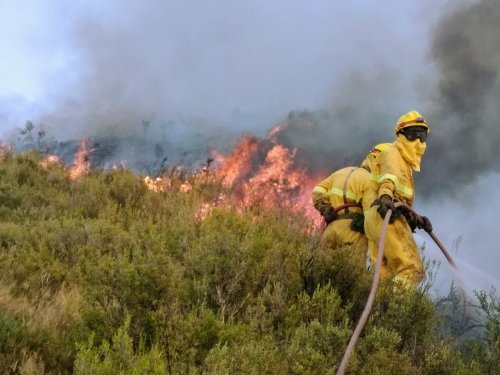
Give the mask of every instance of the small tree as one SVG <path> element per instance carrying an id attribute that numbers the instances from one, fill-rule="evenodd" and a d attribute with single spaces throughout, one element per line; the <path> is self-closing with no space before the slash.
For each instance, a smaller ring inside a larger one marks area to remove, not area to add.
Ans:
<path id="1" fill-rule="evenodd" d="M 44 142 L 46 135 L 46 131 L 44 130 L 42 125 L 38 131 L 35 131 L 35 126 L 32 121 L 27 121 L 24 127 L 19 130 L 20 135 L 24 137 L 24 141 L 28 142 L 32 148 L 40 152 L 45 152 L 44 147 L 45 143 Z"/>

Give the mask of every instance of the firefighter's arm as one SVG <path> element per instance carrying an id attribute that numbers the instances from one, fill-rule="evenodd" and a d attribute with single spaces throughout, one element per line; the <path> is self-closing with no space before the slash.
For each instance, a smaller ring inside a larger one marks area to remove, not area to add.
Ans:
<path id="1" fill-rule="evenodd" d="M 314 188 L 312 192 L 312 197 L 313 203 L 315 208 L 321 212 L 321 209 L 327 207 L 331 207 L 331 203 L 328 194 L 332 186 L 332 176 L 329 177 L 318 183 Z"/>
<path id="2" fill-rule="evenodd" d="M 333 174 L 331 176 L 317 184 L 313 190 L 312 194 L 313 202 L 315 207 L 325 219 L 326 223 L 329 223 L 336 219 L 337 215 L 331 203 L 328 193 L 332 186 Z"/>
<path id="3" fill-rule="evenodd" d="M 377 195 L 380 199 L 383 195 L 387 195 L 393 199 L 394 195 L 398 181 L 397 161 L 393 160 L 392 159 L 393 154 L 389 152 L 383 152 L 379 155 L 380 175 L 378 183 Z"/>

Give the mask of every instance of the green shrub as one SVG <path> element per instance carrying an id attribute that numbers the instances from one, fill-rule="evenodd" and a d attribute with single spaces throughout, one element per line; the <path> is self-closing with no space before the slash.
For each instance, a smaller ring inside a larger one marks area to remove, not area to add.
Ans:
<path id="1" fill-rule="evenodd" d="M 272 375 L 289 374 L 286 361 L 282 352 L 272 336 L 268 335 L 264 335 L 256 338 L 249 338 L 241 343 L 220 343 L 211 350 L 206 359 L 205 372 L 209 374 L 246 374 L 253 375 L 267 374 Z"/>
<path id="2" fill-rule="evenodd" d="M 26 324 L 22 320 L 13 318 L 7 315 L 4 311 L 0 310 L 0 353 L 3 355 L 11 353 L 21 349 L 28 344 L 29 340 L 29 335 L 28 330 Z"/>
<path id="3" fill-rule="evenodd" d="M 79 345 L 74 367 L 74 374 L 79 375 L 91 375 L 95 374 L 112 375 L 116 374 L 123 375 L 155 374 L 162 375 L 166 373 L 166 369 L 165 364 L 162 358 L 162 352 L 155 346 L 148 350 L 141 349 L 136 353 L 133 348 L 133 340 L 127 333 L 129 319 L 122 325 L 113 336 L 111 342 L 104 341 L 101 345 L 95 346 L 92 334 L 87 343 Z"/>
<path id="4" fill-rule="evenodd" d="M 328 374 L 336 371 L 366 302 L 373 276 L 352 255 L 351 247 L 333 249 L 319 243 L 318 234 L 309 234 L 310 225 L 304 218 L 278 206 L 271 210 L 255 207 L 244 210 L 236 209 L 237 192 L 224 187 L 209 173 L 189 176 L 171 169 L 163 193 L 148 190 L 142 178 L 126 170 L 110 171 L 97 170 L 71 181 L 62 166 L 55 164 L 44 165 L 42 156 L 31 153 L 4 156 L 0 162 L 0 279 L 8 293 L 0 294 L 0 316 L 0 372 L 43 371 L 47 373 L 106 373 L 233 374 Z M 348 374 L 499 374 L 499 303 L 495 292 L 478 294 L 483 315 L 479 323 L 485 326 L 481 333 L 461 334 L 465 326 L 450 327 L 451 315 L 443 314 L 442 305 L 429 299 L 426 287 L 410 293 L 397 292 L 389 282 L 381 285 L 366 327 L 350 359 Z M 188 182 L 193 187 L 180 192 L 180 186 Z M 16 309 L 12 302 L 14 298 L 23 307 Z"/>
<path id="5" fill-rule="evenodd" d="M 309 323 L 304 323 L 297 328 L 290 340 L 290 344 L 287 348 L 287 356 L 290 367 L 290 373 L 297 374 L 334 374 L 335 365 L 340 363 L 344 351 L 338 349 L 346 347 L 348 341 L 352 332 L 349 328 L 341 325 L 334 325 L 330 323 L 321 324 L 318 320 L 314 320 Z"/>
<path id="6" fill-rule="evenodd" d="M 46 338 L 42 335 L 32 334 L 27 325 L 21 317 L 13 317 L 0 309 L 0 373 L 5 374 L 18 373 L 22 360 L 28 353 L 32 353 L 46 345 Z"/>

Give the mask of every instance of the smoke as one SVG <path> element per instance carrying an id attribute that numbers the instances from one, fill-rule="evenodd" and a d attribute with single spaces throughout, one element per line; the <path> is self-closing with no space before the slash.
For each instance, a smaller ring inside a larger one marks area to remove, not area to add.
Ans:
<path id="1" fill-rule="evenodd" d="M 341 107 L 342 121 L 352 109 L 349 123 L 335 122 L 333 129 L 356 125 L 361 129 L 366 129 L 366 119 L 390 109 L 381 125 L 417 99 L 412 81 L 421 64 L 429 23 L 410 24 L 399 14 L 412 14 L 432 21 L 428 2 L 414 1 L 382 7 L 374 0 L 365 1 L 363 7 L 344 1 L 309 4 L 299 1 L 242 1 L 219 0 L 216 4 L 191 0 L 181 1 L 123 1 L 71 3 L 42 1 L 29 14 L 43 14 L 39 22 L 30 17 L 29 35 L 42 35 L 34 39 L 27 38 L 39 66 L 46 66 L 48 73 L 44 79 L 32 80 L 40 83 L 28 100 L 31 110 L 19 116 L 30 116 L 14 125 L 19 128 L 27 119 L 44 125 L 49 133 L 60 139 L 94 136 L 139 136 L 143 134 L 143 122 L 149 122 L 148 132 L 156 138 L 168 123 L 170 140 L 184 143 L 192 136 L 186 127 L 209 138 L 223 139 L 220 144 L 227 145 L 226 133 L 239 134 L 244 131 L 261 134 L 283 119 L 290 110 L 315 111 L 319 108 Z M 405 46 L 410 38 L 415 48 L 409 49 Z M 337 135 L 332 143 L 340 143 Z M 47 53 L 41 54 L 44 45 Z"/>
<path id="2" fill-rule="evenodd" d="M 57 139 L 79 138 L 91 136 L 119 136 L 151 139 L 192 149 L 204 143 L 228 148 L 243 131 L 261 135 L 281 120 L 289 125 L 280 137 L 287 146 L 298 149 L 298 158 L 312 170 L 332 170 L 345 165 L 359 163 L 374 144 L 391 141 L 393 124 L 401 114 L 415 108 L 427 118 L 433 128 L 420 175 L 416 175 L 417 191 L 438 195 L 442 191 L 454 191 L 490 170 L 498 170 L 496 140 L 499 94 L 499 7 L 494 0 L 453 4 L 454 8 L 445 8 L 447 1 L 407 2 L 380 6 L 376 1 L 365 1 L 362 9 L 350 2 L 329 2 L 307 5 L 297 1 L 253 2 L 222 0 L 215 5 L 197 1 L 129 1 L 98 3 L 88 1 L 79 5 L 46 1 L 34 2 L 27 9 L 26 24 L 4 22 L 4 28 L 15 26 L 16 38 L 2 53 L 10 59 L 16 50 L 23 51 L 25 59 L 12 59 L 17 66 L 28 57 L 37 61 L 31 75 L 22 71 L 12 76 L 28 78 L 21 87 L 36 86 L 25 99 L 0 94 L 0 117 L 2 130 L 20 128 L 26 120 L 32 120 Z M 3 5 L 2 12 L 8 14 L 16 8 Z M 20 37 L 26 28 L 28 48 Z M 0 82 L 7 87 L 12 82 L 4 76 Z"/>
<path id="3" fill-rule="evenodd" d="M 500 225 L 497 207 L 500 200 L 500 191 L 490 187 L 500 185 L 500 173 L 491 173 L 464 187 L 460 193 L 468 199 L 458 200 L 452 196 L 442 197 L 438 200 L 417 200 L 415 207 L 416 211 L 430 217 L 433 223 L 434 232 L 446 247 L 456 262 L 459 270 L 459 276 L 465 285 L 465 289 L 472 295 L 475 290 L 489 290 L 493 287 L 500 291 L 500 260 L 496 245 L 498 241 L 498 229 Z M 445 293 L 449 287 L 449 280 L 454 276 L 448 264 L 438 248 L 425 233 L 419 230 L 417 244 L 425 244 L 425 258 L 440 261 L 441 265 L 436 285 L 439 292 Z"/>
<path id="4" fill-rule="evenodd" d="M 437 28 L 433 38 L 431 53 L 434 59 L 439 76 L 433 107 L 428 116 L 434 130 L 429 138 L 428 151 L 424 158 L 432 161 L 432 167 L 423 169 L 422 177 L 429 182 L 426 187 L 426 193 L 451 192 L 459 194 L 462 187 L 474 181 L 479 177 L 489 172 L 500 170 L 498 160 L 500 153 L 497 142 L 500 136 L 500 82 L 499 77 L 500 63 L 500 5 L 496 0 L 485 0 L 461 8 L 444 16 Z"/>
<path id="5" fill-rule="evenodd" d="M 438 234 L 456 259 L 466 290 L 471 294 L 476 290 L 488 290 L 493 287 L 499 290 L 500 282 L 498 272 L 500 260 L 495 247 L 500 222 L 497 214 L 500 197 L 496 188 L 500 182 L 498 157 L 500 156 L 496 143 L 500 133 L 499 121 L 500 83 L 499 79 L 500 61 L 500 4 L 494 0 L 482 0 L 459 8 L 445 15 L 437 25 L 432 41 L 431 55 L 434 60 L 439 80 L 433 96 L 433 104 L 430 108 L 428 118 L 433 130 L 429 139 L 425 158 L 430 165 L 422 170 L 420 176 L 424 182 L 421 196 L 429 198 L 418 202 L 416 208 L 431 217 Z M 436 259 L 442 258 L 435 246 L 429 242 L 430 257 Z M 438 284 L 442 288 L 446 272 L 439 274 Z M 449 267 L 443 262 L 442 271 Z"/>
<path id="6" fill-rule="evenodd" d="M 500 4 L 494 0 L 483 0 L 451 9 L 439 19 L 431 36 L 431 47 L 428 55 L 430 64 L 425 74 L 416 75 L 418 81 L 414 86 L 424 95 L 409 106 L 405 100 L 398 101 L 404 88 L 395 68 L 390 65 L 381 65 L 375 74 L 354 74 L 337 94 L 327 110 L 294 112 L 287 117 L 288 129 L 280 136 L 284 143 L 298 148 L 306 164 L 315 170 L 327 167 L 332 171 L 344 165 L 359 163 L 374 144 L 393 140 L 393 126 L 400 115 L 411 109 L 417 109 L 426 117 L 432 129 L 422 167 L 422 172 L 415 175 L 417 197 L 415 209 L 431 218 L 438 234 L 444 234 L 441 240 L 453 253 L 468 292 L 500 287 L 498 272 L 500 261 L 493 244 L 497 243 L 498 207 L 499 196 L 496 187 L 500 182 L 500 153 L 497 143 L 500 138 L 500 79 Z M 439 293 L 447 293 L 450 278 L 454 277 L 436 246 L 426 237 L 426 258 L 444 261 L 435 286 Z"/>
<path id="7" fill-rule="evenodd" d="M 286 128 L 279 136 L 280 141 L 292 148 L 298 149 L 298 160 L 315 173 L 322 171 L 327 172 L 349 165 L 359 165 L 371 148 L 376 144 L 393 141 L 392 125 L 399 114 L 407 111 L 407 98 L 397 98 L 405 85 L 400 71 L 397 66 L 385 64 L 379 64 L 370 68 L 370 73 L 355 72 L 349 75 L 341 85 L 326 109 L 314 111 L 295 111 L 290 113 L 285 120 Z"/>
<path id="8" fill-rule="evenodd" d="M 439 19 L 430 38 L 431 44 L 428 56 L 429 60 L 426 69 L 414 72 L 414 84 L 405 86 L 398 60 L 391 64 L 378 61 L 368 71 L 359 70 L 346 79 L 338 88 L 332 101 L 324 110 L 293 112 L 287 118 L 288 127 L 281 138 L 285 144 L 298 148 L 304 159 L 304 163 L 314 170 L 327 166 L 331 171 L 347 164 L 358 164 L 373 145 L 394 140 L 393 127 L 400 115 L 415 108 L 425 116 L 432 129 L 421 173 L 415 175 L 417 190 L 425 199 L 454 195 L 462 195 L 464 187 L 474 182 L 486 173 L 500 170 L 498 140 L 500 136 L 500 77 L 500 4 L 494 0 L 484 0 L 476 3 L 465 4 L 450 10 Z M 410 105 L 405 95 L 413 89 L 421 93 L 422 97 L 416 97 Z"/>

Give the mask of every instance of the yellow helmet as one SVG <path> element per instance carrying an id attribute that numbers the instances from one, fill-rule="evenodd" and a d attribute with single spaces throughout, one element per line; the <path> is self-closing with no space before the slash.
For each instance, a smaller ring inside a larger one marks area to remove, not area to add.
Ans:
<path id="1" fill-rule="evenodd" d="M 388 148 L 393 144 L 391 143 L 381 143 L 372 148 L 367 156 L 363 162 L 362 161 L 361 167 L 366 169 L 370 171 L 373 169 L 373 163 L 377 155 Z"/>
<path id="2" fill-rule="evenodd" d="M 396 124 L 395 129 L 394 129 L 396 134 L 403 129 L 414 126 L 421 126 L 426 128 L 429 134 L 430 130 L 425 119 L 421 116 L 419 112 L 413 110 L 407 113 L 400 117 Z"/>
<path id="3" fill-rule="evenodd" d="M 370 150 L 370 154 L 374 156 L 379 155 L 377 154 L 383 151 L 384 151 L 392 145 L 392 143 L 382 143 L 377 145 Z"/>

